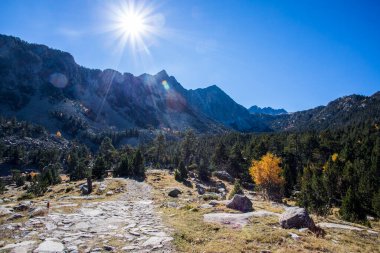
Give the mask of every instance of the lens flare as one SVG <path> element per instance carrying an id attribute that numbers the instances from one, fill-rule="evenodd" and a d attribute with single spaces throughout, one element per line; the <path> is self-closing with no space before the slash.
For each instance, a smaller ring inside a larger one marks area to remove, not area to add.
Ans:
<path id="1" fill-rule="evenodd" d="M 167 81 L 165 79 L 164 81 L 163 79 L 162 84 L 165 90 L 169 90 L 170 88 L 170 87 Z"/>

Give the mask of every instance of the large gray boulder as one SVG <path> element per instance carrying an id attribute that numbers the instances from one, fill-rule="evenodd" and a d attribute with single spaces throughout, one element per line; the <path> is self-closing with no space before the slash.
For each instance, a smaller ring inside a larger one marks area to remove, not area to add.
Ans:
<path id="1" fill-rule="evenodd" d="M 303 228 L 314 228 L 315 226 L 314 222 L 306 210 L 306 209 L 298 207 L 290 207 L 283 213 L 281 215 L 279 219 L 279 222 L 282 228 L 288 229 L 293 228 L 298 228 L 296 229 Z"/>
<path id="2" fill-rule="evenodd" d="M 214 171 L 214 176 L 221 180 L 227 181 L 232 183 L 233 181 L 234 183 L 234 179 L 228 172 L 224 171 L 216 171 L 215 173 Z"/>
<path id="3" fill-rule="evenodd" d="M 250 199 L 247 197 L 243 195 L 235 194 L 233 198 L 230 202 L 228 202 L 226 206 L 229 208 L 241 211 L 242 212 L 249 212 L 253 211 L 252 203 Z"/>

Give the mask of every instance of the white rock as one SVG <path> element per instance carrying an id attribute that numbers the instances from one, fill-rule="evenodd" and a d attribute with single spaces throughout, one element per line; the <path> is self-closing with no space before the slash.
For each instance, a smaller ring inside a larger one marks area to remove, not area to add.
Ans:
<path id="1" fill-rule="evenodd" d="M 34 250 L 35 253 L 57 253 L 64 252 L 64 245 L 60 242 L 51 239 L 47 239 L 39 245 L 37 249 Z"/>

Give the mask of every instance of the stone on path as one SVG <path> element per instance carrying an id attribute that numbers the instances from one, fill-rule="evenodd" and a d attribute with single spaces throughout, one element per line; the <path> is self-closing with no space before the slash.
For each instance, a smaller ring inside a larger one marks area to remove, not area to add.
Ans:
<path id="1" fill-rule="evenodd" d="M 243 195 L 235 194 L 233 198 L 226 206 L 229 208 L 241 211 L 242 212 L 249 212 L 253 211 L 252 204 L 251 200 L 247 197 Z"/>
<path id="2" fill-rule="evenodd" d="M 39 253 L 55 253 L 64 252 L 64 245 L 60 242 L 54 239 L 54 238 L 50 239 L 51 238 L 47 239 L 38 246 L 39 247 L 32 252 Z"/>
<path id="3" fill-rule="evenodd" d="M 28 250 L 32 250 L 30 249 L 34 248 L 32 247 L 38 243 L 35 241 L 23 241 L 23 242 L 12 244 L 5 245 L 4 247 L 0 248 L 0 252 L 2 252 L 8 250 L 20 250 L 20 251 L 24 249 Z"/>

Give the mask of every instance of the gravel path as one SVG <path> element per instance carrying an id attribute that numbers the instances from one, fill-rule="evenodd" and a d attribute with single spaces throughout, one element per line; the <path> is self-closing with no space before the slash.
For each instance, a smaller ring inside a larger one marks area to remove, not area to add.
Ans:
<path id="1" fill-rule="evenodd" d="M 4 246 L 15 252 L 104 252 L 108 251 L 121 252 L 173 252 L 170 241 L 173 239 L 169 236 L 169 231 L 162 223 L 160 217 L 156 214 L 152 200 L 150 198 L 150 188 L 146 183 L 125 179 L 112 179 L 115 180 L 123 180 L 126 184 L 124 192 L 119 195 L 116 200 L 106 201 L 108 200 L 83 203 L 74 213 L 68 214 L 59 213 L 53 208 L 47 216 L 31 218 L 19 229 L 25 230 L 25 235 L 19 243 L 23 243 L 23 245 L 16 244 Z M 75 206 L 75 203 L 65 201 L 59 204 L 63 207 L 66 206 Z"/>

